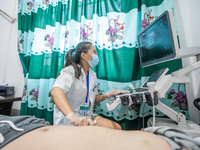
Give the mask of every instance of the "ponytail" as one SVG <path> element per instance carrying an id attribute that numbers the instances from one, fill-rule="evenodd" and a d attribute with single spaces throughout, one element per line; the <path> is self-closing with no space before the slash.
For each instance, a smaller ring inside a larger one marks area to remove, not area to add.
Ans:
<path id="1" fill-rule="evenodd" d="M 82 66 L 81 61 L 81 54 L 82 52 L 87 53 L 87 51 L 91 48 L 92 44 L 89 42 L 80 42 L 76 47 L 75 49 L 72 49 L 68 51 L 65 57 L 66 62 L 64 67 L 66 67 L 72 65 L 75 71 L 75 75 L 78 80 L 81 74 L 81 70 Z"/>
<path id="2" fill-rule="evenodd" d="M 78 63 L 76 62 L 74 58 L 75 58 L 75 49 L 70 49 L 72 50 L 69 50 L 65 57 L 66 60 L 65 67 L 72 65 L 75 70 L 75 75 L 78 80 L 81 74 L 81 66 L 77 65 L 81 62 Z"/>

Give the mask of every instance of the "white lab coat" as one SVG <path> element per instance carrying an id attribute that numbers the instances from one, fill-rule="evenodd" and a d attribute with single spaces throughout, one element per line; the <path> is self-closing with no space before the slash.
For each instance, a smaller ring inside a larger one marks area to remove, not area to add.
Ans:
<path id="1" fill-rule="evenodd" d="M 75 71 L 73 67 L 74 66 L 69 66 L 62 69 L 59 76 L 57 78 L 55 82 L 53 87 L 58 87 L 62 88 L 71 107 L 75 113 L 79 113 L 80 107 L 85 105 L 85 103 L 87 92 L 87 82 L 84 70 L 82 68 L 81 70 L 81 74 L 78 80 L 75 76 Z M 95 96 L 96 96 L 98 92 L 97 89 L 97 85 L 96 81 L 97 81 L 96 73 L 91 69 L 89 69 L 89 90 L 87 106 L 91 105 L 90 106 L 91 117 L 95 116 L 96 114 L 93 113 L 93 108 L 95 100 Z M 54 125 L 70 125 L 69 121 L 68 120 L 57 107 L 58 106 L 54 105 Z"/>

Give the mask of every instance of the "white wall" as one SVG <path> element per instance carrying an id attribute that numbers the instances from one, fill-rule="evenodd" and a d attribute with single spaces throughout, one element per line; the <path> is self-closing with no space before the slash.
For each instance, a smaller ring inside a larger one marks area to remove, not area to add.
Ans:
<path id="1" fill-rule="evenodd" d="M 200 46 L 200 0 L 174 0 L 174 4 L 175 10 L 176 20 L 178 31 L 180 43 L 181 48 L 184 48 L 196 46 Z M 186 92 L 188 100 L 190 117 L 191 120 L 198 124 L 200 124 L 200 113 L 198 109 L 193 105 L 193 101 L 197 98 L 200 98 L 200 69 L 194 71 L 188 75 L 191 79 L 191 83 L 187 85 L 186 86 Z M 183 66 L 187 66 L 197 61 L 195 57 L 189 57 L 191 58 L 186 58 L 182 59 Z"/>
<path id="2" fill-rule="evenodd" d="M 7 83 L 15 87 L 15 96 L 17 97 L 21 97 L 22 95 L 24 83 L 23 70 L 18 54 L 17 47 L 18 26 L 18 20 L 14 23 L 9 22 L 0 11 L 0 84 L 5 83 Z M 0 9 L 7 13 L 9 15 L 13 18 L 17 18 L 18 16 L 18 0 L 0 0 Z M 20 106 L 20 102 L 15 102 L 13 105 L 13 109 L 12 114 L 14 115 L 18 115 L 19 113 Z"/>

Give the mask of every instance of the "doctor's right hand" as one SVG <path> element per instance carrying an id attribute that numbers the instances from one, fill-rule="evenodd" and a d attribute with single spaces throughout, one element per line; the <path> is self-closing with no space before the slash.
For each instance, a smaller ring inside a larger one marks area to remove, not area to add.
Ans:
<path id="1" fill-rule="evenodd" d="M 67 116 L 66 116 L 70 123 L 71 124 L 75 126 L 94 126 L 95 124 L 89 117 L 76 115 L 74 112 L 69 113 Z"/>

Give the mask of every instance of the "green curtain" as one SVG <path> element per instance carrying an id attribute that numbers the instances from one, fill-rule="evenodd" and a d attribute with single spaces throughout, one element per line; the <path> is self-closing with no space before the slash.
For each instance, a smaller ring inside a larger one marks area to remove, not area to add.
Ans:
<path id="1" fill-rule="evenodd" d="M 99 94 L 102 94 L 109 90 L 116 89 L 122 89 L 127 90 L 129 85 L 133 84 L 135 88 L 140 87 L 145 80 L 156 70 L 168 67 L 170 73 L 182 67 L 181 60 L 176 60 L 163 63 L 145 68 L 140 67 L 137 43 L 137 34 L 150 24 L 161 14 L 166 10 L 170 10 L 174 11 L 173 0 L 36 0 L 20 0 L 18 7 L 18 50 L 24 69 L 26 83 L 24 87 L 24 92 L 22 100 L 21 115 L 33 115 L 40 118 L 44 118 L 52 124 L 53 114 L 53 108 L 54 104 L 50 92 L 56 78 L 64 64 L 64 58 L 68 50 L 75 47 L 81 41 L 88 41 L 92 42 L 98 52 L 100 60 L 99 65 L 93 70 L 97 73 Z M 147 105 L 144 109 L 144 104 L 127 110 L 126 114 L 122 113 L 127 109 L 123 106 L 119 106 L 114 110 L 109 112 L 106 107 L 106 100 L 96 105 L 94 111 L 99 114 L 119 122 L 123 125 L 125 130 L 128 121 L 138 120 L 138 117 L 149 116 L 152 112 L 152 108 Z M 166 98 L 161 100 L 167 105 L 178 111 L 184 112 L 187 117 L 187 113 L 186 105 L 183 110 L 175 101 L 172 92 L 168 91 Z M 184 91 L 184 86 L 174 85 L 171 87 L 177 92 L 181 90 Z M 163 116 L 162 112 L 156 111 L 156 116 Z"/>

